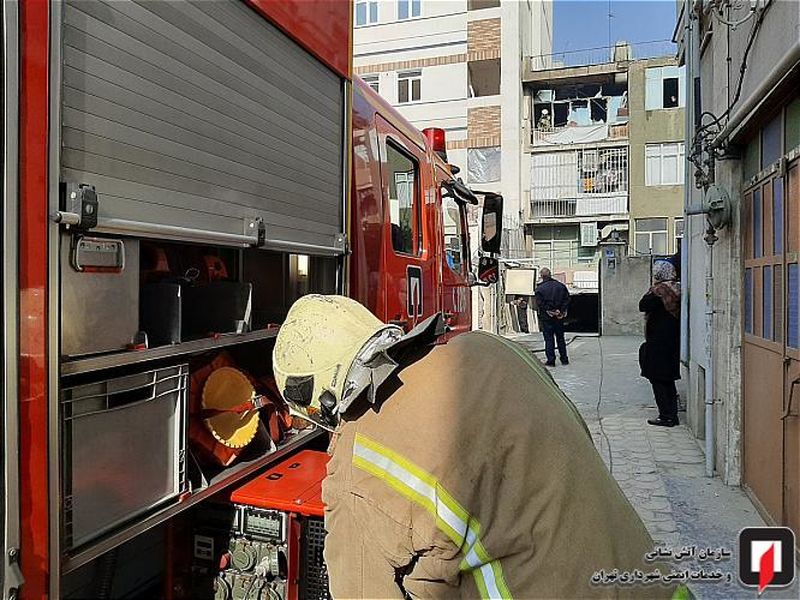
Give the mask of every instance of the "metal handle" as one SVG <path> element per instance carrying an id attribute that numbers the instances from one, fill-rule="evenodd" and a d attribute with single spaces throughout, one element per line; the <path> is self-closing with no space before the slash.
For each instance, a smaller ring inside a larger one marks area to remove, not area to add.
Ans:
<path id="1" fill-rule="evenodd" d="M 785 420 L 791 416 L 795 417 L 800 416 L 791 413 L 792 404 L 794 395 L 794 391 L 797 384 L 800 384 L 800 375 L 792 381 L 790 389 L 790 394 L 786 409 L 784 413 L 781 417 L 781 420 Z"/>
<path id="2" fill-rule="evenodd" d="M 98 229 L 108 232 L 131 235 L 140 234 L 155 236 L 169 236 L 184 239 L 189 239 L 248 246 L 258 245 L 259 239 L 257 234 L 250 235 L 230 233 L 154 223 L 136 221 L 114 218 L 99 218 Z"/>

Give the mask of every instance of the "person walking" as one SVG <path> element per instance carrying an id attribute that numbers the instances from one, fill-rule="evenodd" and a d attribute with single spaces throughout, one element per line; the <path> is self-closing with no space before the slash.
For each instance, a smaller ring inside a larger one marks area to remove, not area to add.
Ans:
<path id="1" fill-rule="evenodd" d="M 547 366 L 555 366 L 555 348 L 557 344 L 560 361 L 565 365 L 569 364 L 564 333 L 564 319 L 566 318 L 570 300 L 569 292 L 564 284 L 552 278 L 551 270 L 545 267 L 540 270 L 541 283 L 536 286 L 535 295 L 540 328 L 544 336 L 546 361 Z"/>
<path id="2" fill-rule="evenodd" d="M 639 305 L 639 310 L 645 313 L 645 342 L 640 346 L 639 355 L 641 375 L 650 381 L 659 413 L 658 418 L 646 421 L 651 425 L 671 427 L 679 424 L 677 393 L 675 381 L 680 379 L 679 357 L 680 347 L 680 285 L 677 280 L 675 267 L 669 261 L 661 260 L 654 263 L 653 271 L 653 285 L 641 299 Z"/>
<path id="3" fill-rule="evenodd" d="M 327 476 L 323 483 L 326 537 L 324 551 L 332 598 L 670 598 L 672 590 L 668 586 L 637 583 L 600 585 L 597 572 L 651 572 L 656 566 L 645 559 L 654 545 L 641 520 L 606 468 L 578 411 L 538 361 L 513 342 L 483 331 L 464 333 L 442 344 L 443 316 L 435 314 L 407 334 L 397 326 L 384 324 L 355 300 L 339 296 L 308 295 L 296 301 L 279 330 L 273 353 L 273 368 L 278 388 L 294 412 L 332 431 Z"/>

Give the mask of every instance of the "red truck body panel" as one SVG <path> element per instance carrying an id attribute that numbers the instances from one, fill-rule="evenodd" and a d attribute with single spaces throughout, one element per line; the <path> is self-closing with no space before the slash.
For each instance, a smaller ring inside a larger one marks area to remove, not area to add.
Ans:
<path id="1" fill-rule="evenodd" d="M 352 123 L 352 166 L 350 295 L 372 310 L 381 320 L 398 324 L 408 330 L 422 320 L 438 312 L 444 312 L 453 334 L 471 329 L 471 305 L 467 274 L 470 268 L 468 252 L 459 272 L 448 266 L 444 241 L 441 183 L 451 177 L 449 166 L 433 152 L 426 137 L 357 77 L 354 81 Z M 412 223 L 413 252 L 405 253 L 395 251 L 392 241 L 392 226 L 389 203 L 391 174 L 387 158 L 387 144 L 412 161 L 418 166 L 418 175 L 414 183 L 419 205 Z M 466 207 L 457 209 L 462 231 L 466 232 Z M 461 243 L 468 249 L 468 240 L 465 234 Z"/>
<path id="2" fill-rule="evenodd" d="M 292 38 L 338 74 L 349 79 L 352 71 L 351 59 L 352 53 L 352 3 L 344 0 L 247 0 L 257 11 L 270 20 Z"/>

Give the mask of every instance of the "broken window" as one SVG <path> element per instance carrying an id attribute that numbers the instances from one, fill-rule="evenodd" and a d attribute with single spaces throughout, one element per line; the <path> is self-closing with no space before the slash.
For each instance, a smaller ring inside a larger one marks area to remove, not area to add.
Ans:
<path id="1" fill-rule="evenodd" d="M 573 100 L 571 103 L 568 119 L 570 125 L 586 126 L 590 124 L 590 113 L 588 104 L 588 100 Z"/>
<path id="2" fill-rule="evenodd" d="M 553 103 L 553 126 L 558 127 L 566 125 L 568 121 L 569 109 L 569 102 L 563 102 L 559 103 Z"/>
<path id="3" fill-rule="evenodd" d="M 607 102 L 606 98 L 592 98 L 590 101 L 591 121 L 605 123 L 608 121 L 607 116 L 608 118 Z"/>

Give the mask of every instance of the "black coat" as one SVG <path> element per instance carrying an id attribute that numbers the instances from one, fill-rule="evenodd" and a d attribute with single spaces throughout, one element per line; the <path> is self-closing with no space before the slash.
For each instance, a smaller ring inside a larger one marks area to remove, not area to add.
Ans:
<path id="1" fill-rule="evenodd" d="M 641 298 L 638 309 L 646 314 L 645 341 L 639 349 L 639 360 L 642 376 L 650 380 L 671 381 L 680 379 L 680 321 L 666 310 L 661 298 L 649 291 Z"/>
<path id="2" fill-rule="evenodd" d="M 535 297 L 537 304 L 537 310 L 540 320 L 549 321 L 554 320 L 547 313 L 547 311 L 559 310 L 563 313 L 567 312 L 569 306 L 570 298 L 569 292 L 564 284 L 557 280 L 553 279 L 549 279 L 537 285 L 535 291 Z"/>

